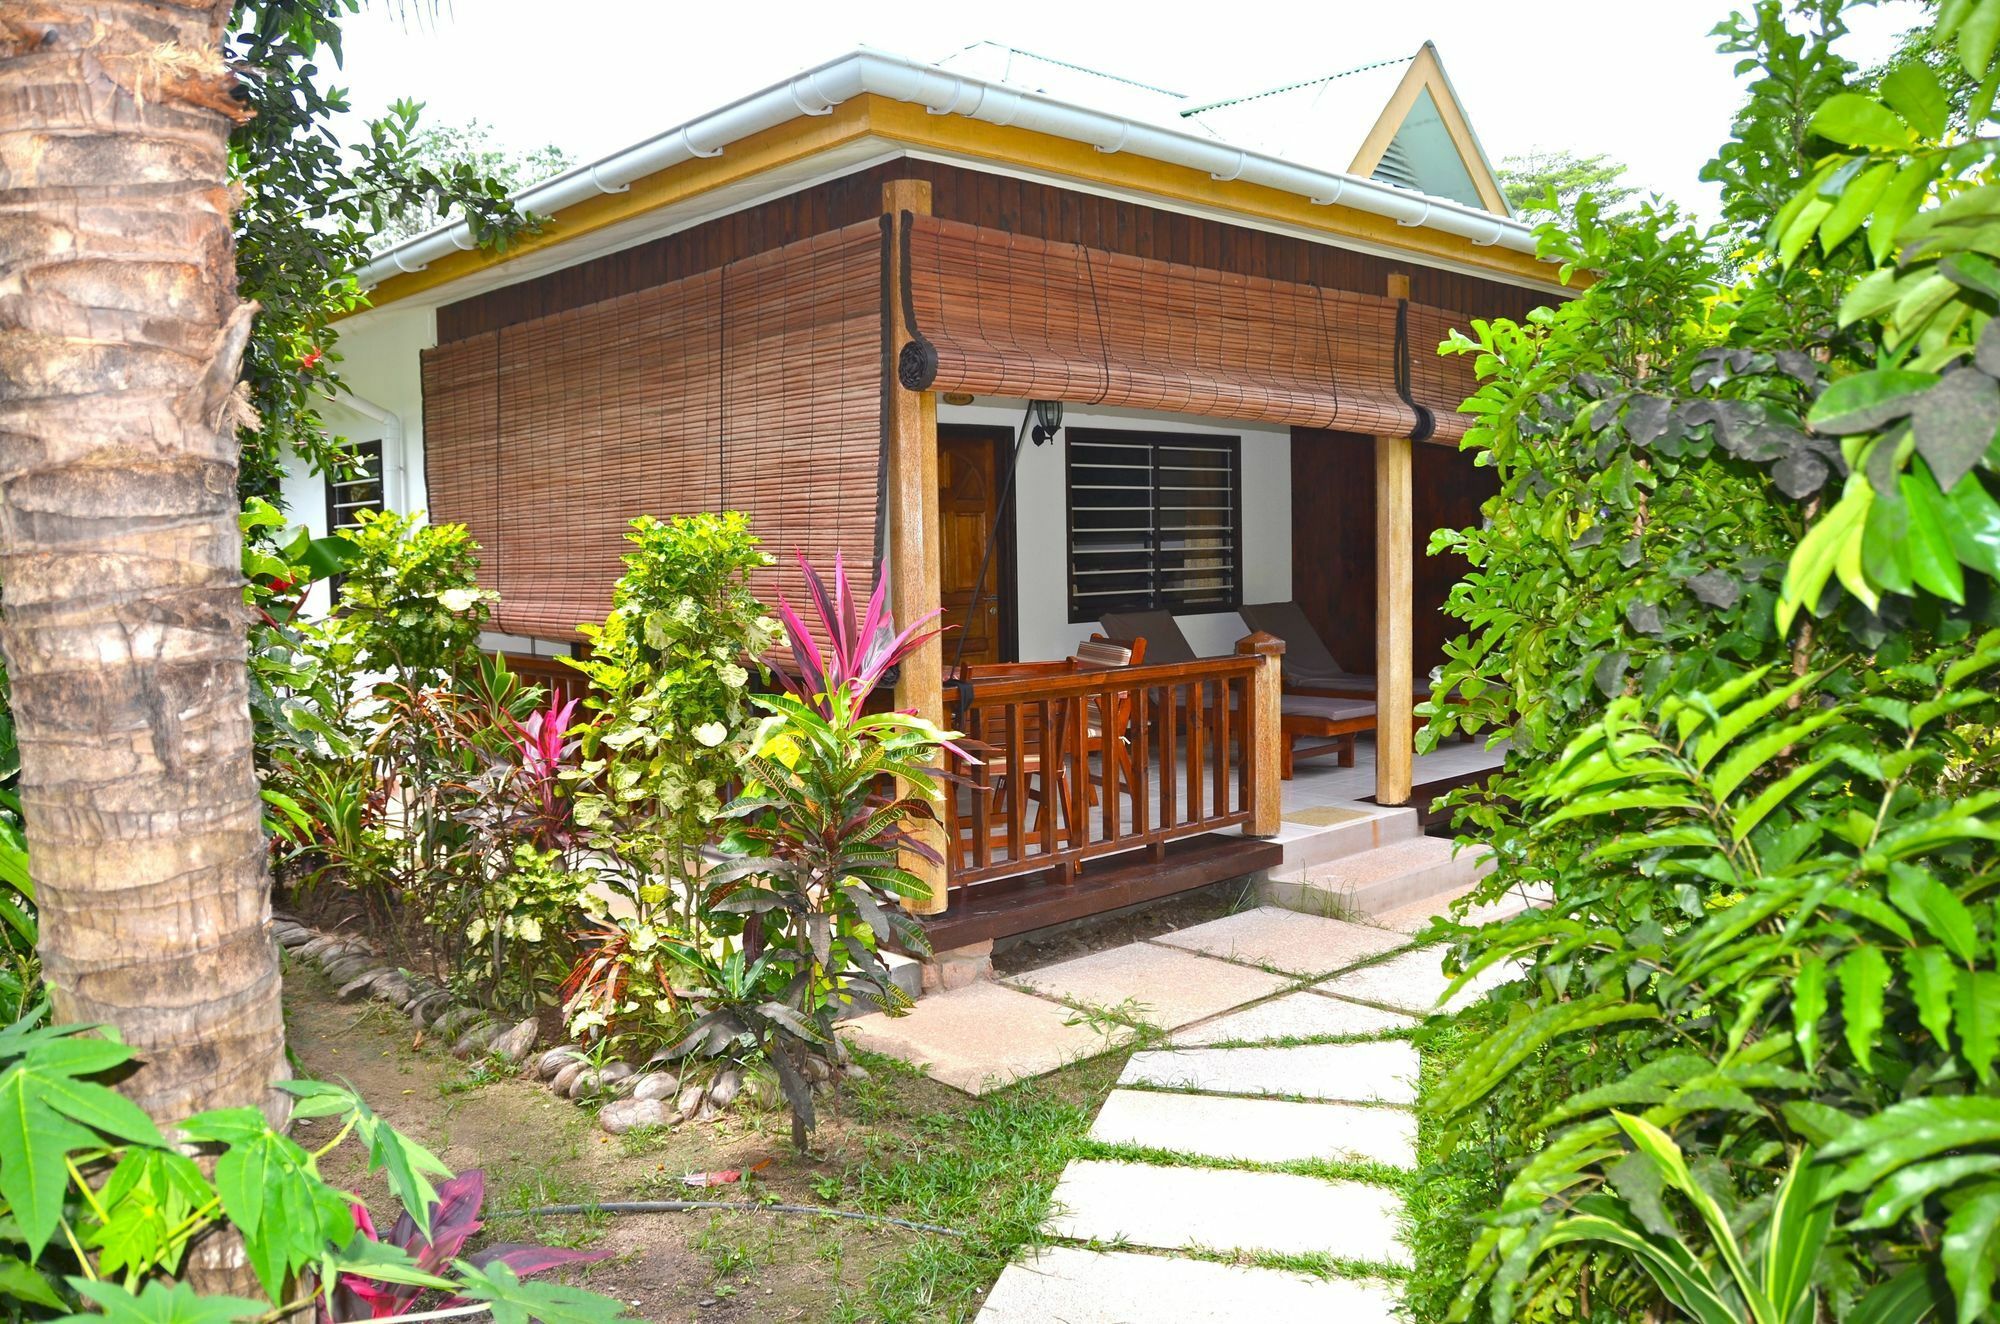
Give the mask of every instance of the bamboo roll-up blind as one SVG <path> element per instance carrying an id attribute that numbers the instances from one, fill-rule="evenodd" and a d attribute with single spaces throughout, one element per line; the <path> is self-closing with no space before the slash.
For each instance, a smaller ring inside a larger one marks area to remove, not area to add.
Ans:
<path id="1" fill-rule="evenodd" d="M 796 604 L 805 601 L 795 551 L 802 550 L 826 573 L 837 550 L 862 581 L 873 583 L 883 463 L 883 233 L 879 222 L 869 222 L 737 262 L 725 268 L 724 381 L 724 451 L 720 505 L 744 512 L 778 564 L 767 578 L 765 597 L 777 586 Z"/>
<path id="2" fill-rule="evenodd" d="M 1029 238 L 961 222 L 916 215 L 909 221 L 906 332 L 913 337 L 899 364 L 905 386 L 1089 403 L 1377 434 L 1407 435 L 1419 427 L 1418 413 L 1397 391 L 1397 300 L 1248 276 Z M 1455 366 L 1429 353 L 1457 315 L 1424 309 L 1422 366 L 1411 369 L 1412 399 L 1443 419 L 1457 407 Z"/>
<path id="3" fill-rule="evenodd" d="M 1460 405 L 1477 391 L 1479 385 L 1475 372 L 1476 355 L 1459 353 L 1440 355 L 1437 351 L 1453 330 L 1468 329 L 1471 319 L 1463 314 L 1413 302 L 1408 308 L 1407 323 L 1412 398 L 1432 411 L 1436 428 L 1428 440 L 1455 443 L 1463 438 L 1474 417 L 1460 412 Z"/>
<path id="4" fill-rule="evenodd" d="M 877 556 L 881 451 L 882 229 L 871 222 L 814 237 L 707 272 L 441 346 L 424 354 L 425 448 L 433 518 L 464 522 L 482 547 L 482 584 L 499 592 L 495 629 L 540 638 L 574 638 L 576 625 L 605 616 L 633 517 L 742 510 L 778 564 L 763 574 L 762 593 L 799 596 L 794 549 L 829 563 L 836 552 L 865 567 Z"/>

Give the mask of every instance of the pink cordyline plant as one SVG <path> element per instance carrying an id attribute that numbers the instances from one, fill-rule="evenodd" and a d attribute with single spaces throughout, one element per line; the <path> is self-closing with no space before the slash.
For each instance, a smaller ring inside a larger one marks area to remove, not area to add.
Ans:
<path id="1" fill-rule="evenodd" d="M 431 1237 L 426 1240 L 408 1213 L 402 1213 L 385 1237 L 378 1234 L 364 1205 L 356 1203 L 352 1210 L 359 1233 L 369 1239 L 395 1246 L 409 1253 L 421 1271 L 444 1276 L 466 1243 L 483 1225 L 479 1216 L 485 1192 L 483 1172 L 475 1168 L 440 1184 L 431 1212 Z M 342 1274 L 329 1299 L 322 1298 L 318 1313 L 320 1324 L 345 1324 L 349 1321 L 393 1318 L 408 1313 L 426 1289 L 415 1285 L 375 1281 L 352 1274 Z M 596 1262 L 610 1257 L 610 1251 L 588 1252 L 512 1243 L 490 1246 L 463 1257 L 478 1268 L 496 1262 L 505 1263 L 521 1279 L 564 1265 Z M 469 1304 L 464 1298 L 452 1297 L 439 1308 L 448 1309 Z"/>
<path id="2" fill-rule="evenodd" d="M 575 752 L 581 742 L 567 735 L 575 724 L 574 715 L 580 703 L 577 699 L 560 700 L 560 696 L 551 695 L 546 707 L 532 715 L 518 727 L 514 740 L 518 759 L 523 772 L 535 778 L 553 779 L 565 760 Z"/>
<path id="3" fill-rule="evenodd" d="M 832 717 L 832 696 L 844 689 L 849 709 L 858 710 L 890 668 L 942 631 L 926 628 L 942 614 L 935 609 L 898 631 L 886 605 L 886 567 L 879 568 L 873 592 L 859 620 L 856 615 L 857 598 L 850 592 L 841 556 L 836 553 L 832 594 L 801 551 L 797 556 L 807 587 L 810 604 L 820 629 L 818 639 L 781 592 L 776 610 L 790 643 L 795 671 L 779 665 L 772 668 L 787 691 L 825 716 Z"/>
<path id="4" fill-rule="evenodd" d="M 517 792 L 529 811 L 533 834 L 539 843 L 566 846 L 571 842 L 569 806 L 563 795 L 560 771 L 581 745 L 581 740 L 567 735 L 575 724 L 578 699 L 561 700 L 552 694 L 545 708 L 534 713 L 510 733 L 517 765 Z"/>

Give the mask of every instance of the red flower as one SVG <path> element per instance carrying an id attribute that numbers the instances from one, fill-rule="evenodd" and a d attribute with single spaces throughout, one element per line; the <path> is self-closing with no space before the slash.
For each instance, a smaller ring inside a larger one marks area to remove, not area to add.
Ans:
<path id="1" fill-rule="evenodd" d="M 315 347 L 300 360 L 301 369 L 310 370 L 319 364 L 323 357 L 323 349 Z"/>

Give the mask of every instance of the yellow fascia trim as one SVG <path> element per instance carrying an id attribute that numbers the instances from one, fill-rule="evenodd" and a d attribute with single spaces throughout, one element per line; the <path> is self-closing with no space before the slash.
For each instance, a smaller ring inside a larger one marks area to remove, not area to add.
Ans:
<path id="1" fill-rule="evenodd" d="M 957 116 L 930 115 L 923 107 L 871 97 L 870 123 L 876 136 L 911 147 L 966 156 L 1267 221 L 1405 253 L 1415 261 L 1442 260 L 1505 280 L 1549 287 L 1557 285 L 1557 268 L 1532 256 L 1421 227 L 1400 226 L 1390 218 L 1340 205 L 1320 206 L 1299 195 L 1248 182 L 1218 180 L 1205 172 L 1120 152 L 1103 152 L 1088 144 Z"/>
<path id="2" fill-rule="evenodd" d="M 604 194 L 573 205 L 547 220 L 541 229 L 514 242 L 505 251 L 467 250 L 444 256 L 419 271 L 399 274 L 383 281 L 369 293 L 369 307 L 379 307 L 430 290 L 554 244 L 561 243 L 660 208 L 666 207 L 842 146 L 868 134 L 869 108 L 861 98 L 837 106 L 830 114 L 793 120 L 731 144 L 720 156 L 696 158 L 636 180 L 624 192 Z"/>
<path id="3" fill-rule="evenodd" d="M 1466 117 L 1451 88 L 1433 44 L 1425 42 L 1348 167 L 1349 172 L 1366 177 L 1372 175 L 1422 91 L 1429 90 L 1451 140 L 1486 209 L 1502 217 L 1510 214 L 1505 198 L 1479 146 Z"/>
<path id="4" fill-rule="evenodd" d="M 1497 278 L 1547 288 L 1556 285 L 1555 269 L 1531 256 L 1423 228 L 1400 226 L 1388 218 L 1341 205 L 1321 206 L 1295 194 L 1243 181 L 1220 181 L 1201 171 L 1123 153 L 1104 153 L 1087 144 L 956 115 L 933 115 L 923 107 L 870 94 L 851 99 L 824 116 L 791 121 L 730 145 L 719 157 L 693 159 L 636 181 L 624 192 L 599 196 L 570 207 L 502 252 L 471 250 L 450 254 L 417 271 L 389 277 L 370 292 L 368 307 L 379 307 L 423 293 L 530 253 L 871 137 L 896 145 L 965 157 L 1260 220 L 1408 254 L 1413 261 L 1443 261 Z"/>

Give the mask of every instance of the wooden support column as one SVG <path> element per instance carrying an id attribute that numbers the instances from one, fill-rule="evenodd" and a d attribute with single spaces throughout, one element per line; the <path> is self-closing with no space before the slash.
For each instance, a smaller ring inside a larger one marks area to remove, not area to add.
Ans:
<path id="1" fill-rule="evenodd" d="M 1286 647 L 1283 640 L 1259 630 L 1236 642 L 1235 654 L 1258 657 L 1260 665 L 1253 678 L 1248 698 L 1250 746 L 1245 753 L 1251 772 L 1250 820 L 1244 825 L 1244 834 L 1255 837 L 1274 837 L 1281 831 L 1283 742 L 1288 739 L 1282 728 L 1282 657 Z"/>
<path id="2" fill-rule="evenodd" d="M 902 213 L 930 214 L 932 185 L 924 179 L 893 179 L 883 185 L 883 208 L 899 228 L 891 252 L 889 283 L 892 333 L 889 362 L 888 470 L 889 570 L 893 611 L 899 625 L 906 625 L 938 610 L 941 598 L 936 401 L 933 392 L 905 390 L 896 376 L 896 357 L 903 343 L 900 232 Z M 941 724 L 946 720 L 942 692 L 943 645 L 935 637 L 903 660 L 895 697 L 897 706 Z M 945 865 L 906 852 L 903 866 L 931 885 L 930 897 L 905 903 L 916 914 L 942 914 L 947 908 Z M 942 855 L 945 845 L 941 823 L 930 828 L 929 844 Z"/>
<path id="3" fill-rule="evenodd" d="M 1404 805 L 1411 799 L 1413 772 L 1413 609 L 1414 548 L 1412 470 L 1412 441 L 1406 437 L 1379 436 L 1375 438 L 1376 570 L 1376 801 L 1383 805 Z M 1409 277 L 1399 274 L 1389 276 L 1388 296 L 1393 299 L 1408 299 Z"/>

